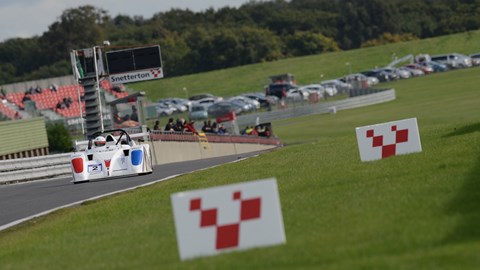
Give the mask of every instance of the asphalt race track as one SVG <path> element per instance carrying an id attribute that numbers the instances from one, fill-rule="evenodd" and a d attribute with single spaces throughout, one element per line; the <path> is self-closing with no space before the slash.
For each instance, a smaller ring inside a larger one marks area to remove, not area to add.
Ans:
<path id="1" fill-rule="evenodd" d="M 50 210 L 106 194 L 154 182 L 165 178 L 235 161 L 241 159 L 257 155 L 261 152 L 252 153 L 176 163 L 154 166 L 154 173 L 146 175 L 133 177 L 114 178 L 84 183 L 76 184 L 71 183 L 71 177 L 55 179 L 43 181 L 36 181 L 24 183 L 0 186 L 0 230 L 5 229 L 28 218 Z"/>

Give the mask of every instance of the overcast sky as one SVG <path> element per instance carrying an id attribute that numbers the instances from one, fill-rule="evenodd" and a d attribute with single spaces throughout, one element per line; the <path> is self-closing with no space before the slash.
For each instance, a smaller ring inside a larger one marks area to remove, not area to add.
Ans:
<path id="1" fill-rule="evenodd" d="M 212 7 L 216 9 L 226 6 L 238 7 L 249 0 L 95 0 L 0 0 L 0 43 L 6 39 L 16 37 L 31 37 L 35 35 L 41 35 L 48 30 L 48 26 L 55 22 L 59 18 L 63 11 L 69 8 L 76 8 L 80 6 L 89 4 L 106 10 L 111 17 L 121 14 L 131 16 L 140 15 L 147 19 L 157 12 L 166 11 L 175 8 L 189 9 L 193 11 L 201 11 Z"/>

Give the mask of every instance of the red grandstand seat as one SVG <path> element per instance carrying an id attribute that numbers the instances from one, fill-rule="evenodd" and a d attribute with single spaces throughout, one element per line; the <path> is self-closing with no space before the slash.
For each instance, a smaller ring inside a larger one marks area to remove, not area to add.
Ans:
<path id="1" fill-rule="evenodd" d="M 17 118 L 15 116 L 17 112 L 9 107 L 5 106 L 1 101 L 0 103 L 0 113 L 4 115 L 6 117 L 13 120 L 13 119 Z"/>

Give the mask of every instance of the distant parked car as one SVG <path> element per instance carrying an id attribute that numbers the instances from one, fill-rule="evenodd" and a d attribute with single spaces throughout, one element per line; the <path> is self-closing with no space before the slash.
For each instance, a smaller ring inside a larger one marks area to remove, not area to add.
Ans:
<path id="1" fill-rule="evenodd" d="M 427 67 L 431 67 L 434 73 L 435 72 L 443 72 L 448 70 L 448 69 L 447 65 L 435 62 L 436 61 L 424 61 L 426 62 L 421 62 L 418 64 Z"/>
<path id="2" fill-rule="evenodd" d="M 272 96 L 265 96 L 265 98 L 271 106 L 272 105 L 278 104 L 279 100 L 279 98 L 275 96 L 271 95 Z"/>
<path id="3" fill-rule="evenodd" d="M 390 79 L 387 73 L 387 72 L 380 70 L 368 70 L 360 72 L 360 73 L 368 77 L 373 77 L 377 78 L 379 82 L 385 82 L 390 81 Z"/>
<path id="4" fill-rule="evenodd" d="M 425 74 L 422 70 L 418 69 L 414 69 L 409 67 L 401 67 L 397 69 L 408 72 L 411 74 L 411 77 L 416 77 L 425 75 Z"/>
<path id="5" fill-rule="evenodd" d="M 177 111 L 177 109 L 170 105 L 165 103 L 158 103 L 155 107 L 157 115 L 160 116 L 167 116 L 171 115 Z"/>
<path id="6" fill-rule="evenodd" d="M 448 55 L 434 55 L 436 56 L 432 56 L 431 59 L 436 62 L 444 64 L 448 66 L 448 68 L 453 69 L 458 68 L 458 61 L 454 61 L 453 59 L 450 59 Z"/>
<path id="7" fill-rule="evenodd" d="M 332 96 L 337 94 L 338 92 L 334 84 L 327 85 L 315 84 L 309 84 L 311 85 L 306 85 L 299 88 L 301 89 L 308 92 L 310 94 L 317 94 L 319 98 L 325 98 L 325 95 Z"/>
<path id="8" fill-rule="evenodd" d="M 459 59 L 460 59 L 460 67 L 463 68 L 467 68 L 472 67 L 472 59 L 468 56 L 461 54 L 456 53 L 453 55 Z"/>
<path id="9" fill-rule="evenodd" d="M 216 101 L 220 101 L 224 99 L 221 97 L 215 96 L 211 94 L 207 93 L 203 94 L 200 94 L 189 97 L 189 100 L 194 101 L 198 101 L 202 99 L 208 98 L 212 98 L 216 100 Z"/>
<path id="10" fill-rule="evenodd" d="M 344 78 L 345 82 L 349 83 L 362 82 L 366 82 L 368 87 L 370 87 L 378 84 L 379 82 L 378 78 L 374 77 L 367 76 L 363 74 L 359 73 L 354 73 L 356 74 L 350 74 L 345 76 Z"/>
<path id="11" fill-rule="evenodd" d="M 217 98 L 213 97 L 205 97 L 207 98 L 203 98 L 195 101 L 194 103 L 199 104 L 201 104 L 207 107 L 219 101 Z"/>
<path id="12" fill-rule="evenodd" d="M 193 102 L 186 99 L 178 98 L 165 98 L 159 100 L 159 103 L 166 103 L 176 107 L 179 112 L 186 112 L 191 105 L 192 103 Z"/>
<path id="13" fill-rule="evenodd" d="M 265 89 L 265 94 L 268 96 L 273 95 L 271 96 L 275 96 L 280 99 L 285 98 L 288 90 L 292 89 L 297 88 L 291 84 L 287 83 L 280 83 L 278 84 L 272 84 L 268 85 Z"/>
<path id="14" fill-rule="evenodd" d="M 225 115 L 231 112 L 236 112 L 234 113 L 238 114 L 242 113 L 243 109 L 242 107 L 230 102 L 226 101 L 222 101 L 214 104 L 209 107 L 208 108 L 208 115 L 211 117 L 220 117 Z"/>
<path id="15" fill-rule="evenodd" d="M 424 74 L 429 74 L 433 73 L 433 68 L 428 66 L 424 66 L 417 64 L 407 64 L 409 65 L 404 66 L 409 68 L 421 70 Z"/>
<path id="16" fill-rule="evenodd" d="M 208 113 L 207 108 L 205 105 L 199 104 L 192 104 L 192 105 L 189 111 L 189 116 L 190 120 L 203 120 L 208 118 Z"/>
<path id="17" fill-rule="evenodd" d="M 327 96 L 333 96 L 337 95 L 339 91 L 338 90 L 336 86 L 337 85 L 331 84 L 314 84 L 316 85 L 311 85 L 307 87 L 307 91 L 311 92 L 314 91 L 314 93 L 318 93 L 319 97 L 320 98 L 324 98 Z"/>
<path id="18" fill-rule="evenodd" d="M 469 55 L 469 56 L 472 60 L 472 66 L 479 66 L 480 64 L 480 53 L 477 53 L 473 54 Z"/>
<path id="19" fill-rule="evenodd" d="M 337 79 L 335 79 L 331 80 L 323 81 L 319 84 L 326 88 L 334 86 L 336 90 L 342 93 L 343 93 L 347 92 L 353 88 L 351 84 L 347 83 Z"/>
<path id="20" fill-rule="evenodd" d="M 431 60 L 439 63 L 447 65 L 448 68 L 465 68 L 470 67 L 472 66 L 472 62 L 471 58 L 462 54 L 456 53 L 449 53 L 451 54 L 437 55 L 431 56 Z"/>
<path id="21" fill-rule="evenodd" d="M 244 94 L 243 96 L 256 101 L 259 102 L 261 108 L 262 107 L 269 107 L 270 104 L 268 100 L 264 94 L 262 93 L 246 93 L 248 94 Z"/>
<path id="22" fill-rule="evenodd" d="M 242 111 L 238 113 L 246 113 L 254 111 L 256 109 L 253 104 L 249 103 L 248 102 L 241 99 L 234 99 L 226 101 L 232 103 L 233 105 L 238 107 L 242 109 Z"/>
<path id="23" fill-rule="evenodd" d="M 240 100 L 248 104 L 250 108 L 250 109 L 248 110 L 253 111 L 261 108 L 260 102 L 255 99 L 253 99 L 243 96 L 236 96 L 228 99 L 229 101 L 236 100 Z"/>
<path id="24" fill-rule="evenodd" d="M 377 69 L 380 70 L 384 71 L 388 74 L 395 74 L 390 77 L 391 80 L 396 79 L 407 79 L 411 77 L 411 73 L 407 71 L 392 67 L 386 67 L 384 68 Z"/>
<path id="25" fill-rule="evenodd" d="M 304 100 L 308 100 L 309 94 L 309 92 L 302 88 L 296 88 L 292 89 L 291 88 L 288 92 L 287 90 L 286 96 L 287 100 L 299 101 Z"/>

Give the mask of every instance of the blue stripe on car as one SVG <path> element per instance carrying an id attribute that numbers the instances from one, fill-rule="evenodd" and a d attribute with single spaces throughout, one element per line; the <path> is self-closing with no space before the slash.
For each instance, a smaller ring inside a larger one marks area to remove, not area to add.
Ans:
<path id="1" fill-rule="evenodd" d="M 133 150 L 131 153 L 131 159 L 132 165 L 137 166 L 141 164 L 142 162 L 143 151 L 141 150 Z"/>

